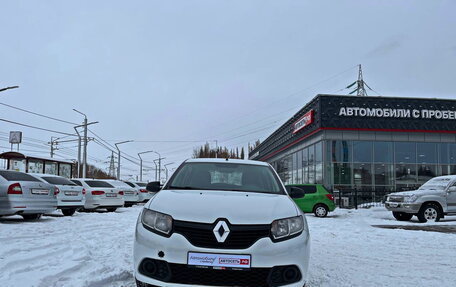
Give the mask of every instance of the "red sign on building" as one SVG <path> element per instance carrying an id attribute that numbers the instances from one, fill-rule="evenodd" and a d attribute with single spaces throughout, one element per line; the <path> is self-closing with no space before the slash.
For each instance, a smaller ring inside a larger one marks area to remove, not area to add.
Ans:
<path id="1" fill-rule="evenodd" d="M 314 110 L 311 110 L 308 112 L 297 121 L 294 123 L 293 128 L 293 134 L 297 133 L 298 131 L 307 126 L 311 124 L 314 120 Z"/>

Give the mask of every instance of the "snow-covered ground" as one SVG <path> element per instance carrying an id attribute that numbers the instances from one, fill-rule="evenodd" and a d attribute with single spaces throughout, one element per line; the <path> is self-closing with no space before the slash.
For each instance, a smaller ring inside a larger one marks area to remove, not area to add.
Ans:
<path id="1" fill-rule="evenodd" d="M 78 213 L 72 217 L 43 217 L 39 222 L 24 222 L 21 217 L 0 218 L 0 287 L 49 287 L 53 286 L 64 287 L 133 287 L 132 254 L 134 228 L 141 206 L 126 209 L 122 208 L 115 213 Z M 310 287 L 327 286 L 456 286 L 456 234 L 379 228 L 371 225 L 403 225 L 424 226 L 416 222 L 398 223 L 383 207 L 364 210 L 337 210 L 324 220 L 307 215 L 312 237 L 312 249 L 309 283 Z M 438 226 L 456 225 L 456 217 L 449 217 L 438 223 L 431 223 Z"/>

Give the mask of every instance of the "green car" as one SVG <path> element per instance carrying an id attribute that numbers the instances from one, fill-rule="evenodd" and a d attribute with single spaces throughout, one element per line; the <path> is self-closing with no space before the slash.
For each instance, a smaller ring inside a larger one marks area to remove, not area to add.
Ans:
<path id="1" fill-rule="evenodd" d="M 304 190 L 305 196 L 301 198 L 297 198 L 293 199 L 299 207 L 303 212 L 309 213 L 313 212 L 316 217 L 326 217 L 330 211 L 334 210 L 336 206 L 334 202 L 334 196 L 329 192 L 326 189 L 323 185 L 319 184 L 296 184 L 292 185 L 286 185 L 285 187 L 289 193 L 291 187 L 296 187 Z"/>

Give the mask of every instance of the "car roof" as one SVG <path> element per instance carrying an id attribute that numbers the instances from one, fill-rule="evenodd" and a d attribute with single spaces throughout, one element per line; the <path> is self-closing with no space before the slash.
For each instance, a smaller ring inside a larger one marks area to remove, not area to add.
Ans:
<path id="1" fill-rule="evenodd" d="M 206 163 L 224 163 L 243 164 L 253 165 L 264 166 L 269 166 L 269 164 L 265 162 L 258 161 L 252 160 L 232 159 L 218 158 L 217 158 L 199 158 L 195 159 L 189 159 L 184 162 L 193 163 L 193 162 Z"/>

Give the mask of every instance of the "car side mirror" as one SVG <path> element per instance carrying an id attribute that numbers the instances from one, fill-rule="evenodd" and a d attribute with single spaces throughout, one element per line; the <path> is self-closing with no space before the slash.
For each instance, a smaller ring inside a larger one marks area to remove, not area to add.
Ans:
<path id="1" fill-rule="evenodd" d="M 303 198 L 305 196 L 305 192 L 301 188 L 295 187 L 291 187 L 289 192 L 289 196 L 294 199 L 301 198 Z"/>
<path id="2" fill-rule="evenodd" d="M 456 192 L 456 186 L 451 186 L 448 190 L 448 192 Z"/>
<path id="3" fill-rule="evenodd" d="M 152 181 L 154 182 L 149 182 L 146 186 L 146 190 L 150 192 L 159 192 L 161 190 L 161 186 L 159 181 Z"/>

